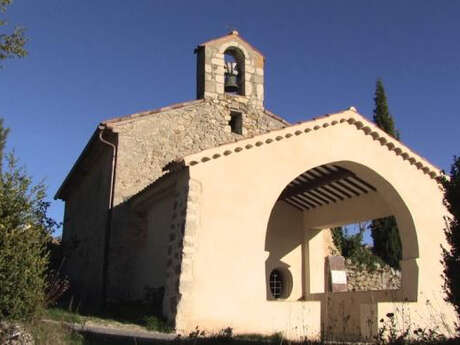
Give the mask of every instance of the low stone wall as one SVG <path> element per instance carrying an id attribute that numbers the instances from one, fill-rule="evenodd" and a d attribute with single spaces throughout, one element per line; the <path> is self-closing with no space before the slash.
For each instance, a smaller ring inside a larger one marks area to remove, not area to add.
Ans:
<path id="1" fill-rule="evenodd" d="M 34 345 L 35 342 L 32 336 L 28 331 L 24 329 L 24 327 L 17 323 L 10 323 L 3 320 L 0 324 L 0 344 L 5 345 Z"/>
<path id="2" fill-rule="evenodd" d="M 376 264 L 375 269 L 371 271 L 362 265 L 352 263 L 348 258 L 345 262 L 345 266 L 347 274 L 348 291 L 360 291 L 398 289 L 401 287 L 401 272 L 387 265 L 383 266 Z"/>

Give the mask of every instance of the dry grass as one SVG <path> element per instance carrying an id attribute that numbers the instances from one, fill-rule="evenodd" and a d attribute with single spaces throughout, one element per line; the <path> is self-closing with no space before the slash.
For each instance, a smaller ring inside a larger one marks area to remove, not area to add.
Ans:
<path id="1" fill-rule="evenodd" d="M 73 331 L 67 327 L 60 323 L 48 323 L 40 321 L 33 321 L 24 325 L 25 329 L 31 333 L 34 338 L 36 345 L 83 345 L 84 341 L 83 336 Z"/>

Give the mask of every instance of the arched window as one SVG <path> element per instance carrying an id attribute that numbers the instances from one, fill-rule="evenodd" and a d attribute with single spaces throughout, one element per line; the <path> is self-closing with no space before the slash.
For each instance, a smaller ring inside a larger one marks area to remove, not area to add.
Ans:
<path id="1" fill-rule="evenodd" d="M 284 283 L 283 276 L 280 270 L 276 269 L 274 269 L 270 274 L 269 284 L 271 295 L 272 293 L 273 298 L 278 299 L 282 297 L 284 288 Z"/>
<path id="2" fill-rule="evenodd" d="M 224 53 L 225 71 L 224 75 L 225 77 L 225 93 L 243 95 L 245 95 L 245 59 L 244 55 L 240 49 L 233 47 L 228 47 Z"/>

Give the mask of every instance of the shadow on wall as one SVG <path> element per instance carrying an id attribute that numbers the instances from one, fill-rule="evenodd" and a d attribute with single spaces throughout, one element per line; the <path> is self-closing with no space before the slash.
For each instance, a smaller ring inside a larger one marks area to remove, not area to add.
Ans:
<path id="1" fill-rule="evenodd" d="M 265 242 L 265 250 L 269 255 L 265 263 L 266 288 L 267 300 L 282 299 L 295 300 L 302 297 L 302 268 L 303 264 L 302 245 L 303 241 L 302 218 L 302 213 L 284 202 L 280 201 L 275 204 L 270 216 Z M 278 294 L 273 292 L 274 288 L 279 288 Z"/>

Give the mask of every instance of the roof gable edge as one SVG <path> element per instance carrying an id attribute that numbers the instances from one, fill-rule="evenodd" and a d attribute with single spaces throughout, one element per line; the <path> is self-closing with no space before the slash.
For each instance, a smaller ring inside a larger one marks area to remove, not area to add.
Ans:
<path id="1" fill-rule="evenodd" d="M 197 48 L 205 47 L 205 46 L 209 44 L 214 43 L 221 41 L 224 42 L 228 40 L 238 40 L 245 44 L 258 54 L 263 58 L 265 59 L 264 55 L 260 50 L 255 47 L 235 31 L 233 31 L 229 33 L 229 34 L 209 40 L 198 44 Z"/>
<path id="2" fill-rule="evenodd" d="M 410 164 L 415 166 L 420 169 L 432 179 L 437 179 L 444 173 L 440 169 L 402 143 L 385 132 L 351 107 L 351 108 L 337 113 L 324 115 L 320 117 L 305 121 L 286 127 L 248 138 L 243 139 L 236 142 L 225 144 L 193 154 L 183 157 L 186 166 L 192 166 L 235 153 L 237 153 L 266 144 L 275 143 L 283 139 L 306 134 L 311 131 L 325 129 L 330 126 L 346 123 L 356 127 L 356 130 L 361 130 L 372 137 L 372 140 L 377 140 L 396 155 L 401 157 Z"/>

